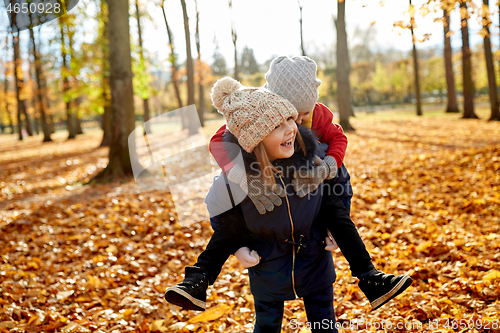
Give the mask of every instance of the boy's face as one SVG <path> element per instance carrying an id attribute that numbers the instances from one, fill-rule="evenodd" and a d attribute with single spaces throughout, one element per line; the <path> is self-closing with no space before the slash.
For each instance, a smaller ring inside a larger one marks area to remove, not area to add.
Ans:
<path id="1" fill-rule="evenodd" d="M 311 112 L 302 112 L 297 114 L 299 115 L 298 116 L 295 122 L 299 125 L 301 125 L 301 124 L 309 119 Z"/>

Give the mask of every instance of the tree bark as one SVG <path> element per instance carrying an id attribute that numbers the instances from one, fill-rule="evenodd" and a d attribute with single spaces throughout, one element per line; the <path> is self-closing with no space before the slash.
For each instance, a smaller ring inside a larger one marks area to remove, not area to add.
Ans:
<path id="1" fill-rule="evenodd" d="M 136 159 L 135 152 L 135 138 L 132 134 L 130 145 L 128 141 L 129 135 L 133 132 L 135 124 L 135 117 L 134 110 L 131 60 L 129 16 L 128 10 L 129 6 L 128 0 L 106 0 L 108 5 L 109 51 L 110 79 L 112 120 L 111 122 L 112 126 L 110 146 L 109 151 L 109 162 L 106 168 L 96 176 L 96 180 L 101 181 L 106 181 L 118 177 L 131 176 L 133 173 L 131 163 L 131 156 Z"/>
<path id="2" fill-rule="evenodd" d="M 490 33 L 489 26 L 491 23 L 488 16 L 483 13 L 483 27 L 487 33 L 484 37 L 484 53 L 485 59 L 488 78 L 488 82 L 490 102 L 491 111 L 490 120 L 500 120 L 499 103 L 497 93 L 497 87 L 495 75 L 495 70 L 493 60 L 490 37 Z M 483 4 L 489 9 L 489 0 L 483 0 Z"/>
<path id="3" fill-rule="evenodd" d="M 71 99 L 69 95 L 69 91 L 70 89 L 68 75 L 69 77 L 69 70 L 66 57 L 67 57 L 65 42 L 64 23 L 64 18 L 59 18 L 61 46 L 62 67 L 63 87 L 63 92 L 65 103 L 67 128 L 69 133 L 68 139 L 74 139 L 76 136 L 76 132 L 74 126 L 71 104 Z"/>
<path id="4" fill-rule="evenodd" d="M 198 110 L 197 110 L 201 126 L 204 126 L 205 98 L 204 100 L 203 70 L 201 58 L 201 48 L 199 32 L 199 13 L 197 5 L 197 1 L 195 0 L 196 12 L 196 27 L 195 38 L 197 50 L 198 72 L 198 78 L 199 106 Z"/>
<path id="5" fill-rule="evenodd" d="M 474 108 L 474 84 L 472 78 L 472 74 L 471 51 L 469 45 L 468 22 L 467 14 L 461 19 L 462 49 L 462 61 L 463 83 L 464 109 L 464 113 L 463 118 L 479 119 L 475 113 Z M 460 0 L 460 6 L 461 10 L 467 13 L 467 0 Z"/>
<path id="6" fill-rule="evenodd" d="M 187 79 L 188 97 L 187 106 L 195 104 L 194 83 L 194 76 L 193 61 L 191 51 L 191 46 L 189 26 L 189 22 L 187 13 L 186 4 L 185 0 L 181 0 L 181 2 L 183 13 L 184 26 L 186 45 L 187 61 L 186 59 L 187 67 Z M 197 129 L 192 119 L 188 119 L 189 134 L 192 135 L 197 133 Z"/>
<path id="7" fill-rule="evenodd" d="M 444 8 L 443 13 L 444 22 L 443 20 L 444 30 L 444 53 L 445 67 L 447 90 L 447 106 L 446 113 L 459 113 L 456 94 L 454 74 L 453 70 L 452 57 L 452 51 L 450 37 L 450 17 L 448 11 Z"/>
<path id="8" fill-rule="evenodd" d="M 103 106 L 103 111 L 101 123 L 103 131 L 103 138 L 99 147 L 109 146 L 111 133 L 111 108 L 109 80 L 109 39 L 108 16 L 108 9 L 105 0 L 101 0 L 100 6 L 101 8 L 101 19 L 103 23 L 101 43 L 102 49 L 102 69 L 101 82 Z"/>
<path id="9" fill-rule="evenodd" d="M 32 50 L 35 64 L 35 75 L 37 86 L 36 94 L 37 98 L 38 108 L 40 112 L 42 129 L 44 136 L 43 142 L 48 142 L 52 141 L 51 136 L 50 130 L 48 125 L 46 112 L 44 103 L 43 102 L 43 97 L 45 94 L 44 84 L 42 83 L 43 73 L 41 66 L 41 60 L 38 51 L 36 47 L 36 42 L 33 29 L 30 29 L 30 34 L 32 46 Z"/>
<path id="10" fill-rule="evenodd" d="M 348 58 L 347 37 L 345 26 L 345 1 L 337 0 L 338 10 L 338 16 L 335 22 L 337 33 L 337 48 L 336 52 L 337 60 L 337 97 L 340 121 L 339 122 L 344 131 L 355 130 L 350 123 L 349 118 L 351 115 L 351 95 L 349 77 L 350 70 Z"/>
<path id="11" fill-rule="evenodd" d="M 139 46 L 140 58 L 141 65 L 144 65 L 145 63 L 143 48 L 143 44 L 141 28 L 140 15 L 139 5 L 138 0 L 135 0 L 136 14 L 137 23 L 138 31 Z M 144 128 L 145 133 L 147 134 L 151 133 L 150 125 L 151 124 L 147 123 L 150 119 L 150 111 L 148 98 L 143 98 L 143 122 L 145 123 Z"/>
<path id="12" fill-rule="evenodd" d="M 420 92 L 419 69 L 418 64 L 418 58 L 416 46 L 416 39 L 414 35 L 414 29 L 413 31 L 414 21 L 414 16 L 411 16 L 410 21 L 410 27 L 413 47 L 412 51 L 414 67 L 414 79 L 415 85 L 416 101 L 417 115 L 420 116 L 422 115 L 421 97 Z M 412 5 L 411 0 L 409 0 L 410 7 Z"/>

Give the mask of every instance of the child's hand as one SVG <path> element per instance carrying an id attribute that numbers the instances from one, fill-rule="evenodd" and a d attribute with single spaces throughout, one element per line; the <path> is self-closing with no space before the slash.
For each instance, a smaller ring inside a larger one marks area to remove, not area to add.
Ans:
<path id="1" fill-rule="evenodd" d="M 285 197 L 285 190 L 280 186 L 276 184 L 275 186 L 271 187 L 259 176 L 253 176 L 246 173 L 245 168 L 237 164 L 228 172 L 228 179 L 232 182 L 238 184 L 251 200 L 260 214 L 264 214 L 268 211 L 272 211 L 275 206 L 279 206 L 283 203 L 280 197 Z"/>
<path id="2" fill-rule="evenodd" d="M 333 251 L 339 248 L 335 240 L 331 234 L 329 230 L 327 230 L 328 235 L 329 236 L 325 237 L 325 242 L 327 246 L 326 245 L 325 250 L 329 251 Z"/>
<path id="3" fill-rule="evenodd" d="M 243 266 L 247 268 L 255 266 L 260 262 L 260 258 L 258 254 L 255 250 L 249 251 L 251 250 L 247 247 L 242 247 L 236 251 L 234 255 Z"/>
<path id="4" fill-rule="evenodd" d="M 297 194 L 297 196 L 301 198 L 313 191 L 326 179 L 331 179 L 335 177 L 338 171 L 336 160 L 331 156 L 326 156 L 324 160 L 322 160 L 317 156 L 315 156 L 313 168 L 308 170 L 296 170 L 294 173 L 294 179 L 292 179 L 292 183 L 293 187 Z"/>

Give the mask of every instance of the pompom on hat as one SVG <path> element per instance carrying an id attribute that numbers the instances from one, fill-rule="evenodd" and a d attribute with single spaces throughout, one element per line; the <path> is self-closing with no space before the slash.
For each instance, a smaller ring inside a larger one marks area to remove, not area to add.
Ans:
<path id="1" fill-rule="evenodd" d="M 271 62 L 269 70 L 265 75 L 266 81 L 264 88 L 285 98 L 291 102 L 296 108 L 298 112 L 309 112 L 313 110 L 318 99 L 318 88 L 321 84 L 321 80 L 316 77 L 317 67 L 316 63 L 308 57 L 304 56 L 286 57 L 288 56 L 279 56 Z"/>
<path id="2" fill-rule="evenodd" d="M 226 121 L 226 125 L 230 132 L 237 137 L 239 143 L 245 151 L 251 153 L 256 146 L 271 132 L 279 125 L 290 117 L 296 120 L 298 115 L 297 111 L 293 105 L 286 99 L 263 88 L 246 87 L 237 81 L 229 77 L 226 77 L 219 80 L 214 84 L 211 94 L 212 102 L 219 112 L 225 116 Z"/>

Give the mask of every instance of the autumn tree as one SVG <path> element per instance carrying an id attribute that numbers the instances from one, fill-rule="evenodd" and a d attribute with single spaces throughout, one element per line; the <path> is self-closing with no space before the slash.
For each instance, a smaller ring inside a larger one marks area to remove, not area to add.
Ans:
<path id="1" fill-rule="evenodd" d="M 489 6 L 489 0 L 483 0 L 482 13 L 482 23 L 483 27 L 481 33 L 483 35 L 484 45 L 484 55 L 485 59 L 488 78 L 488 82 L 490 102 L 491 111 L 490 120 L 500 120 L 500 114 L 498 97 L 497 92 L 497 87 L 495 75 L 495 70 L 493 60 L 490 37 L 490 30 L 489 28 L 491 24 Z"/>
<path id="2" fill-rule="evenodd" d="M 463 86 L 464 108 L 464 113 L 463 118 L 471 118 L 476 119 L 478 118 L 474 111 L 474 84 L 472 78 L 472 72 L 471 51 L 469 45 L 469 41 L 468 20 L 469 16 L 467 8 L 467 4 L 468 0 L 459 0 L 460 5 L 461 21 L 462 47 L 462 66 Z"/>
<path id="3" fill-rule="evenodd" d="M 103 137 L 100 146 L 108 146 L 111 141 L 111 120 L 112 114 L 111 105 L 109 67 L 109 35 L 108 12 L 108 6 L 105 0 L 100 0 L 100 10 L 98 16 L 100 22 L 99 33 L 99 44 L 101 52 L 101 73 L 100 77 L 101 81 L 101 95 L 103 111 L 102 115 L 101 124 L 103 131 Z"/>
<path id="4" fill-rule="evenodd" d="M 164 0 L 162 0 L 160 7 L 161 7 L 167 32 L 170 51 L 169 57 L 169 61 L 171 64 L 171 77 L 172 83 L 174 87 L 176 97 L 179 109 L 183 107 L 182 99 L 180 95 L 179 84 L 178 71 L 179 69 L 177 63 L 177 54 L 176 56 L 173 40 L 173 35 L 169 26 L 166 15 L 164 5 Z"/>
<path id="5" fill-rule="evenodd" d="M 140 64 L 139 68 L 144 71 L 146 67 L 145 64 L 143 45 L 141 26 L 141 16 L 140 11 L 139 4 L 138 0 L 135 0 L 136 16 L 138 32 L 139 50 L 140 60 Z M 149 102 L 147 94 L 142 95 L 143 103 L 143 109 L 144 123 L 148 122 L 150 118 L 150 113 Z M 144 129 L 146 133 L 150 133 L 150 124 L 145 124 Z"/>
<path id="6" fill-rule="evenodd" d="M 65 23 L 67 16 L 62 16 L 64 17 L 59 17 L 60 39 L 61 45 L 61 56 L 62 60 L 61 71 L 63 91 L 63 95 L 65 104 L 67 129 L 69 134 L 68 135 L 68 139 L 72 139 L 76 138 L 76 131 L 74 125 L 72 111 L 72 107 L 70 91 L 69 70 L 69 65 L 67 57 L 68 53 L 66 45 L 66 32 L 64 31 Z"/>
<path id="7" fill-rule="evenodd" d="M 450 28 L 450 13 L 453 9 L 455 5 L 455 1 L 446 0 L 442 2 L 443 16 L 444 38 L 444 49 L 445 71 L 446 80 L 447 88 L 447 104 L 446 113 L 457 113 L 459 112 L 458 108 L 455 85 L 455 81 L 453 69 L 452 56 L 452 50 L 450 37 L 451 33 Z"/>
<path id="8" fill-rule="evenodd" d="M 40 111 L 42 129 L 44 137 L 42 142 L 48 142 L 52 141 L 45 106 L 43 99 L 44 98 L 46 89 L 45 89 L 43 80 L 44 76 L 41 64 L 41 62 L 39 51 L 38 51 L 34 32 L 32 27 L 30 30 L 31 46 L 32 53 L 34 61 L 35 72 L 36 86 L 36 92 L 38 107 L 39 113 Z"/>
<path id="9" fill-rule="evenodd" d="M 108 164 L 104 170 L 96 176 L 96 180 L 104 180 L 119 177 L 132 175 L 131 156 L 136 157 L 129 152 L 135 152 L 135 137 L 131 137 L 130 148 L 129 145 L 129 135 L 133 132 L 135 125 L 135 118 L 133 98 L 132 69 L 130 40 L 129 13 L 128 11 L 129 5 L 127 0 L 106 0 L 108 7 L 109 54 L 110 76 L 111 106 L 111 131 L 109 149 L 109 160 Z"/>
<path id="10" fill-rule="evenodd" d="M 350 67 L 348 56 L 347 35 L 345 25 L 345 1 L 339 0 L 337 2 L 337 17 L 335 20 L 335 24 L 337 32 L 337 48 L 336 52 L 337 60 L 337 97 L 340 120 L 339 122 L 345 131 L 354 130 L 354 129 L 348 120 L 352 113 L 351 98 L 351 91 L 349 79 Z"/>
<path id="11" fill-rule="evenodd" d="M 8 123 L 11 130 L 11 134 L 14 134 L 14 127 L 12 118 L 10 110 L 10 105 L 8 96 L 9 94 L 9 78 L 8 80 L 9 75 L 7 63 L 8 59 L 9 41 L 9 34 L 6 34 L 5 43 L 5 50 L 4 48 L 5 55 L 4 60 L 5 58 L 4 65 L 4 103 L 5 107 L 4 110 L 7 116 Z"/>
<path id="12" fill-rule="evenodd" d="M 20 35 L 18 30 L 16 35 L 14 33 L 14 29 L 12 29 L 12 40 L 14 53 L 14 57 L 13 61 L 14 65 L 14 75 L 15 81 L 17 102 L 17 106 L 18 112 L 17 112 L 19 140 L 23 140 L 22 133 L 22 115 L 26 116 L 25 117 L 25 122 L 26 130 L 29 136 L 33 136 L 29 117 L 26 108 L 25 95 L 23 90 L 24 88 L 24 81 L 22 69 L 22 60 L 20 52 Z M 16 16 L 17 15 L 13 14 L 13 26 L 16 26 Z"/>
<path id="13" fill-rule="evenodd" d="M 203 64 L 201 60 L 201 49 L 199 29 L 199 13 L 197 1 L 195 0 L 196 18 L 196 22 L 195 39 L 197 50 L 197 68 L 198 80 L 199 104 L 197 110 L 201 126 L 204 126 L 204 114 L 205 110 L 204 87 L 204 73 Z"/>
<path id="14" fill-rule="evenodd" d="M 416 102 L 417 114 L 418 116 L 422 115 L 421 97 L 420 92 L 419 71 L 418 62 L 418 58 L 416 46 L 416 36 L 414 35 L 415 19 L 414 15 L 416 11 L 412 5 L 411 0 L 409 0 L 410 10 L 410 28 L 412 40 L 412 52 L 414 68 L 414 78 L 415 86 Z"/>

